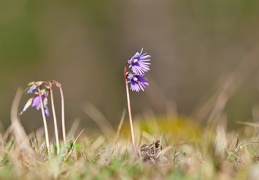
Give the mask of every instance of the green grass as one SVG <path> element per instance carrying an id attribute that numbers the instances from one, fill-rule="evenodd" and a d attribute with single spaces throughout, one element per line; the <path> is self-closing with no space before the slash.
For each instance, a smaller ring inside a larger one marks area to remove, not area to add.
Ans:
<path id="1" fill-rule="evenodd" d="M 258 161 L 258 131 L 256 127 L 242 125 L 240 130 L 228 132 L 221 122 L 201 127 L 192 120 L 188 119 L 173 117 L 175 118 L 159 118 L 148 121 L 138 120 L 135 124 L 136 130 L 139 130 L 136 134 L 138 145 L 139 154 L 135 154 L 131 146 L 130 136 L 128 136 L 129 128 L 126 122 L 119 133 L 119 138 L 114 142 L 114 136 L 105 137 L 102 133 L 98 136 L 94 135 L 90 135 L 83 132 L 77 140 L 78 132 L 74 131 L 67 146 L 62 143 L 59 154 L 56 154 L 56 148 L 53 140 L 49 155 L 47 152 L 43 136 L 38 136 L 36 131 L 22 138 L 27 138 L 29 143 L 20 142 L 13 131 L 23 131 L 21 126 L 17 126 L 11 131 L 1 137 L 1 141 L 2 145 L 0 153 L 0 179 L 7 179 L 97 179 L 192 179 L 253 179 L 253 176 L 257 177 L 257 172 L 259 168 Z M 150 123 L 148 129 L 146 123 Z M 182 131 L 176 131 L 179 127 Z"/>
<path id="2" fill-rule="evenodd" d="M 75 121 L 71 128 L 67 129 L 67 142 L 60 142 L 59 154 L 55 139 L 50 139 L 50 148 L 49 153 L 46 145 L 45 138 L 43 129 L 35 130 L 27 135 L 19 119 L 18 112 L 19 100 L 22 94 L 21 91 L 17 93 L 11 110 L 11 124 L 5 133 L 0 133 L 0 179 L 94 179 L 98 180 L 109 179 L 176 179 L 198 180 L 202 179 L 206 180 L 213 179 L 257 179 L 259 176 L 259 132 L 257 123 L 245 122 L 239 122 L 238 129 L 229 131 L 227 127 L 227 119 L 222 110 L 225 108 L 226 99 L 220 99 L 225 90 L 223 87 L 223 90 L 218 92 L 194 114 L 190 117 L 181 116 L 176 113 L 170 113 L 166 116 L 162 117 L 155 116 L 151 113 L 139 119 L 134 118 L 134 124 L 137 153 L 132 146 L 129 123 L 125 116 L 125 111 L 123 115 L 116 131 L 109 123 L 109 122 L 96 108 L 91 105 L 86 106 L 85 112 L 91 117 L 100 128 L 100 133 L 89 129 L 80 129 L 78 121 Z"/>

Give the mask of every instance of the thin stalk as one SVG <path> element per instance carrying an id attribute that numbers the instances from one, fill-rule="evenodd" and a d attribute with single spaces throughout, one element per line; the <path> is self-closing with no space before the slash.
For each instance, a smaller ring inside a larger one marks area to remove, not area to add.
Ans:
<path id="1" fill-rule="evenodd" d="M 62 128 L 63 136 L 63 140 L 66 146 L 67 143 L 66 138 L 66 136 L 65 124 L 65 120 L 64 105 L 64 97 L 62 88 L 60 85 L 59 90 L 60 88 L 61 99 L 61 103 L 62 117 Z"/>
<path id="2" fill-rule="evenodd" d="M 64 102 L 64 96 L 61 84 L 55 81 L 53 81 L 58 88 L 59 88 L 61 97 L 61 105 L 62 121 L 62 126 L 63 140 L 65 144 L 66 145 L 67 145 L 66 136 L 65 121 L 65 117 Z"/>
<path id="3" fill-rule="evenodd" d="M 131 130 L 132 142 L 133 148 L 136 153 L 135 139 L 134 134 L 134 130 L 132 116 L 131 107 L 130 98 L 128 84 L 126 76 L 127 72 L 126 66 L 124 69 L 124 76 L 126 88 L 127 102 L 128 110 L 130 125 Z"/>
<path id="4" fill-rule="evenodd" d="M 49 152 L 50 149 L 49 148 L 49 140 L 48 129 L 47 125 L 46 118 L 44 110 L 44 105 L 43 104 L 41 91 L 39 91 L 40 102 L 41 104 L 41 110 L 43 119 L 45 134 L 46 143 L 47 149 L 48 154 Z"/>
<path id="5" fill-rule="evenodd" d="M 59 147 L 60 149 L 59 142 L 58 132 L 57 121 L 55 108 L 54 101 L 52 87 L 51 83 L 49 83 L 50 88 L 49 89 L 50 91 L 51 103 L 53 115 L 54 124 L 55 134 L 56 142 L 57 150 L 57 154 L 59 154 Z"/>
<path id="6" fill-rule="evenodd" d="M 125 110 L 124 108 L 123 112 L 119 125 L 117 130 L 116 135 L 114 139 L 113 146 L 113 151 L 118 140 L 122 127 L 125 117 Z"/>

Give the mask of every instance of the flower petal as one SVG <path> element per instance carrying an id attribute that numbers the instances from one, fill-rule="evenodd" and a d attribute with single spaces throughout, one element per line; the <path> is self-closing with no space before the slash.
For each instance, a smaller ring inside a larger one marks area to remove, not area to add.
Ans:
<path id="1" fill-rule="evenodd" d="M 44 110 L 46 116 L 49 117 L 50 115 L 48 107 L 45 107 Z"/>
<path id="2" fill-rule="evenodd" d="M 146 53 L 142 54 L 143 50 L 143 47 L 140 52 L 139 54 L 138 52 L 128 60 L 129 68 L 131 68 L 134 73 L 137 74 L 143 74 L 143 73 L 148 71 L 150 70 L 149 66 L 151 63 L 149 62 L 151 57 L 150 55 L 146 55 Z"/>
<path id="3" fill-rule="evenodd" d="M 33 99 L 34 98 L 30 98 L 25 105 L 23 109 L 20 114 L 20 115 L 24 112 L 31 106 Z"/>
<path id="4" fill-rule="evenodd" d="M 27 93 L 31 93 L 35 92 L 36 88 L 37 90 L 37 85 L 35 84 L 31 86 L 30 85 L 29 91 L 28 89 Z"/>
<path id="5" fill-rule="evenodd" d="M 140 90 L 144 91 L 144 87 L 145 89 L 148 85 L 149 86 L 148 80 L 145 78 L 143 74 L 137 74 L 129 73 L 128 76 L 129 81 L 130 85 L 130 89 L 133 91 L 139 92 Z"/>

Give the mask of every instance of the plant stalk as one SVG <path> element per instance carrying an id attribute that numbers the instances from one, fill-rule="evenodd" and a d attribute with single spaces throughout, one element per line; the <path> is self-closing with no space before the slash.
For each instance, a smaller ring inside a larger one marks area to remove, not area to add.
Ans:
<path id="1" fill-rule="evenodd" d="M 133 148 L 136 153 L 135 139 L 134 134 L 134 130 L 132 117 L 131 106 L 130 99 L 129 90 L 126 74 L 127 74 L 127 70 L 125 66 L 124 71 L 124 76 L 126 88 L 127 102 L 128 109 L 129 119 L 131 131 L 132 141 Z"/>
<path id="2" fill-rule="evenodd" d="M 46 144 L 48 154 L 50 149 L 49 148 L 49 140 L 48 129 L 47 125 L 46 118 L 44 110 L 44 105 L 43 104 L 41 91 L 39 91 L 40 102 L 41 104 L 41 109 L 43 120 L 44 126 L 45 134 Z"/>
<path id="3" fill-rule="evenodd" d="M 65 116 L 64 101 L 64 96 L 61 84 L 56 81 L 53 81 L 58 88 L 59 88 L 61 97 L 61 105 L 62 121 L 62 131 L 64 144 L 67 145 L 66 136 L 65 120 Z"/>
<path id="4" fill-rule="evenodd" d="M 53 94 L 52 87 L 51 83 L 49 83 L 50 89 L 49 88 L 50 92 L 51 102 L 53 117 L 54 123 L 55 134 L 56 142 L 57 150 L 57 154 L 59 154 L 59 147 L 60 149 L 59 140 L 58 132 L 57 121 L 55 107 L 54 103 L 54 99 Z"/>

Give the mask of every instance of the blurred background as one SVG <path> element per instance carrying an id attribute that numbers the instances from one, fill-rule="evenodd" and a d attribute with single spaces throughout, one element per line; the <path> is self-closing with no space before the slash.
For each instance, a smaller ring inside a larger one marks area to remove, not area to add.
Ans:
<path id="1" fill-rule="evenodd" d="M 141 0 L 121 1 L 117 0 L 57 1 L 36 1 L 28 0 L 8 1 L 0 0 L 0 119 L 4 130 L 10 123 L 10 111 L 13 99 L 18 88 L 26 88 L 28 82 L 42 80 L 56 80 L 62 84 L 65 97 L 65 109 L 68 129 L 75 119 L 79 118 L 83 127 L 96 127 L 89 116 L 84 112 L 85 104 L 91 103 L 116 127 L 126 106 L 125 87 L 123 77 L 123 70 L 126 60 L 142 48 L 152 56 L 151 70 L 147 75 L 151 84 L 144 92 L 136 93 L 131 91 L 132 109 L 134 116 L 152 111 L 155 115 L 160 116 L 177 113 L 191 117 L 195 120 L 199 121 L 210 118 L 212 112 L 224 112 L 228 118 L 229 127 L 236 127 L 236 121 L 249 120 L 255 116 L 258 109 L 259 99 L 258 87 L 259 41 L 259 1 L 249 0 L 202 0 L 196 1 L 174 0 Z M 30 107 L 21 117 L 22 123 L 27 131 L 31 132 L 33 128 L 38 128 L 42 126 L 41 113 Z M 58 89 L 54 89 L 55 101 L 57 111 L 59 114 L 60 97 Z M 31 95 L 23 95 L 19 106 L 20 111 Z"/>

